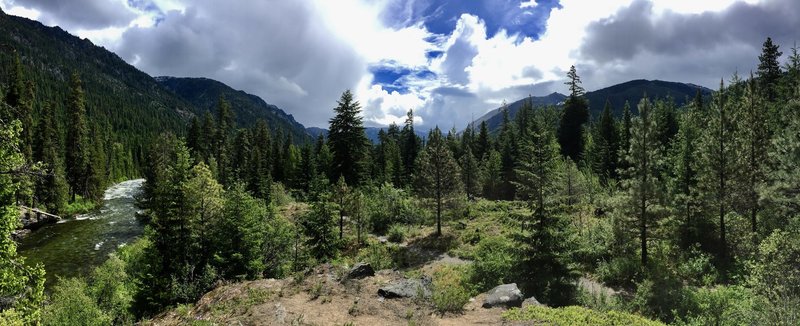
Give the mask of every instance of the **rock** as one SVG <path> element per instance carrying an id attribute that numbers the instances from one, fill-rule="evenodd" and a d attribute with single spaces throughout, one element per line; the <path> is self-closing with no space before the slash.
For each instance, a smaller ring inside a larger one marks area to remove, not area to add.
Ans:
<path id="1" fill-rule="evenodd" d="M 544 306 L 543 304 L 539 303 L 537 299 L 536 298 L 532 296 L 533 297 L 528 298 L 523 301 L 521 305 L 523 308 L 529 306 Z"/>
<path id="2" fill-rule="evenodd" d="M 30 229 L 20 229 L 12 232 L 12 237 L 15 241 L 19 242 L 20 241 L 27 236 L 32 232 Z"/>
<path id="3" fill-rule="evenodd" d="M 378 294 L 382 297 L 387 299 L 398 298 L 414 298 L 420 296 L 424 298 L 429 298 L 431 295 L 431 286 L 432 282 L 431 278 L 427 276 L 424 276 L 419 279 L 403 279 L 389 284 L 379 289 Z"/>
<path id="4" fill-rule="evenodd" d="M 367 277 L 375 276 L 375 272 L 369 263 L 358 263 L 352 267 L 342 279 L 343 282 L 348 280 L 355 279 L 359 279 Z"/>
<path id="5" fill-rule="evenodd" d="M 517 286 L 515 282 L 511 284 L 506 284 L 500 285 L 487 292 L 487 295 L 482 305 L 483 308 L 490 308 L 502 306 L 505 307 L 520 307 L 524 298 L 522 293 Z"/>

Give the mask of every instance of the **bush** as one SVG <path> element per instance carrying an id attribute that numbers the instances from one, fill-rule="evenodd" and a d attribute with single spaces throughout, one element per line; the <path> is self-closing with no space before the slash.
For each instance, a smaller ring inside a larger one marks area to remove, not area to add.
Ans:
<path id="1" fill-rule="evenodd" d="M 435 308 L 439 313 L 452 312 L 460 312 L 465 304 L 470 300 L 470 292 L 465 283 L 464 272 L 456 267 L 444 265 L 440 267 L 434 272 L 433 279 L 433 287 L 432 300 Z"/>
<path id="2" fill-rule="evenodd" d="M 389 184 L 384 185 L 367 190 L 365 200 L 365 214 L 373 232 L 380 235 L 384 234 L 389 230 L 389 226 L 397 223 L 410 224 L 418 223 L 426 220 L 427 215 L 425 211 L 419 208 L 420 206 L 410 194 L 401 189 L 395 188 Z"/>
<path id="3" fill-rule="evenodd" d="M 50 304 L 44 311 L 42 323 L 45 325 L 107 325 L 111 324 L 111 318 L 100 309 L 94 299 L 89 296 L 87 285 L 83 280 L 75 278 L 60 280 L 54 289 Z"/>
<path id="4" fill-rule="evenodd" d="M 686 300 L 684 304 L 688 310 L 683 317 L 676 320 L 675 324 L 680 325 L 749 325 L 758 324 L 754 318 L 754 307 L 756 302 L 755 297 L 751 290 L 740 286 L 719 286 L 712 288 L 701 288 L 694 290 L 687 291 Z"/>
<path id="5" fill-rule="evenodd" d="M 656 326 L 665 325 L 660 322 L 649 320 L 639 316 L 627 313 L 614 311 L 606 312 L 600 312 L 576 306 L 572 306 L 561 308 L 552 308 L 541 306 L 530 306 L 523 308 L 513 308 L 501 314 L 506 321 L 532 321 L 537 324 L 552 325 L 564 325 L 579 326 L 583 325 L 600 326 L 609 325 L 637 325 Z"/>
<path id="6" fill-rule="evenodd" d="M 752 286 L 755 293 L 763 297 L 765 302 L 759 323 L 775 325 L 786 325 L 797 324 L 800 319 L 800 269 L 796 268 L 800 265 L 800 237 L 796 232 L 776 231 L 761 242 L 757 256 L 757 260 L 753 263 L 751 275 L 749 282 Z"/>
<path id="7" fill-rule="evenodd" d="M 389 247 L 373 241 L 367 243 L 367 246 L 359 251 L 357 255 L 356 261 L 362 261 L 370 264 L 375 270 L 394 268 L 393 253 Z"/>
<path id="8" fill-rule="evenodd" d="M 401 243 L 404 241 L 405 237 L 405 231 L 404 226 L 403 226 L 399 224 L 394 224 L 389 228 L 388 235 L 388 241 L 396 243 Z"/>
<path id="9" fill-rule="evenodd" d="M 474 262 L 472 268 L 472 272 L 470 276 L 471 282 L 481 291 L 487 290 L 497 285 L 506 283 L 512 276 L 514 261 L 513 249 L 514 247 L 511 241 L 503 237 L 496 236 L 485 238 L 479 242 L 475 252 Z"/>

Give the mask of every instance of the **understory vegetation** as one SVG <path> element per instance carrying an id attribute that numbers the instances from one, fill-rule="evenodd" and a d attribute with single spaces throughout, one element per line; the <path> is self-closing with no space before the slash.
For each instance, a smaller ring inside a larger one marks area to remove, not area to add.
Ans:
<path id="1" fill-rule="evenodd" d="M 573 325 L 659 325 L 666 322 L 681 325 L 797 324 L 800 319 L 800 84 L 800 55 L 793 48 L 787 67 L 777 67 L 778 47 L 766 40 L 757 75 L 743 79 L 736 75 L 709 97 L 699 96 L 678 108 L 670 98 L 645 99 L 625 106 L 618 117 L 608 103 L 601 116 L 591 118 L 575 67 L 567 75 L 571 93 L 562 106 L 534 108 L 529 101 L 512 117 L 507 109 L 500 129 L 490 131 L 485 123 L 443 133 L 437 126 L 423 140 L 415 134 L 412 110 L 402 128 L 392 124 L 373 145 L 365 136 L 359 104 L 347 90 L 336 104 L 327 137 L 298 142 L 260 122 L 247 129 L 236 126 L 233 109 L 220 97 L 216 114 L 194 119 L 186 133 L 168 131 L 153 139 L 140 168 L 146 182 L 140 203 L 147 216 L 145 236 L 121 249 L 85 278 L 63 279 L 45 297 L 42 268 L 25 266 L 8 235 L 16 226 L 18 204 L 35 197 L 58 199 L 48 203 L 62 211 L 82 211 L 81 196 L 97 202 L 107 181 L 136 172 L 134 166 L 115 174 L 114 157 L 127 167 L 130 154 L 109 155 L 100 147 L 62 161 L 62 150 L 34 144 L 32 152 L 58 152 L 50 162 L 25 153 L 26 137 L 26 102 L 11 102 L 19 84 L 7 86 L 0 118 L 0 196 L 1 231 L 0 296 L 16 298 L 0 310 L 0 324 L 127 325 L 194 302 L 221 283 L 268 278 L 304 278 L 319 264 L 330 264 L 341 270 L 363 261 L 378 269 L 398 269 L 411 278 L 430 275 L 432 294 L 419 302 L 441 313 L 458 313 L 474 297 L 504 283 L 517 283 L 524 294 L 546 305 L 507 310 L 506 320 Z M 82 124 L 82 88 L 76 75 L 69 107 Z M 42 180 L 30 176 L 34 161 L 45 164 Z M 36 182 L 59 182 L 58 194 L 42 190 Z M 422 267 L 446 256 L 461 263 Z M 71 172 L 71 158 L 82 167 L 92 167 L 95 155 L 99 170 L 84 168 Z M 89 129 L 75 136 L 79 148 Z M 321 283 L 315 297 L 325 297 Z"/>

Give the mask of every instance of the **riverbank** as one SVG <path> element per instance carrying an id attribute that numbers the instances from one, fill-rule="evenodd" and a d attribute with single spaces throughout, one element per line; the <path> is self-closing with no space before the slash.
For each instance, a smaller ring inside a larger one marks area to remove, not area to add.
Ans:
<path id="1" fill-rule="evenodd" d="M 63 219 L 54 224 L 44 226 L 20 240 L 19 249 L 20 254 L 26 257 L 26 261 L 31 264 L 41 263 L 45 266 L 47 280 L 45 285 L 52 286 L 58 277 L 70 277 L 86 275 L 95 267 L 103 263 L 111 252 L 133 241 L 142 234 L 143 228 L 134 215 L 137 210 L 135 197 L 141 190 L 144 179 L 123 181 L 110 187 L 105 192 L 102 205 L 87 213 Z"/>

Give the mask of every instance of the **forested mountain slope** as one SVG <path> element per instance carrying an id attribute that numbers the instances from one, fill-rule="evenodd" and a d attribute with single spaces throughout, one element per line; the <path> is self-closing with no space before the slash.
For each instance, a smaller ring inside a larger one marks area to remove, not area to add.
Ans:
<path id="1" fill-rule="evenodd" d="M 225 84 L 215 80 L 204 78 L 184 78 L 163 76 L 155 78 L 160 84 L 193 105 L 196 113 L 201 114 L 208 111 L 215 112 L 220 96 L 222 96 L 230 103 L 235 115 L 235 122 L 243 127 L 251 127 L 260 119 L 264 119 L 273 133 L 279 130 L 289 130 L 294 141 L 301 141 L 308 137 L 304 126 L 295 120 L 293 116 L 286 113 L 276 106 L 268 103 L 258 96 L 234 89 Z"/>

